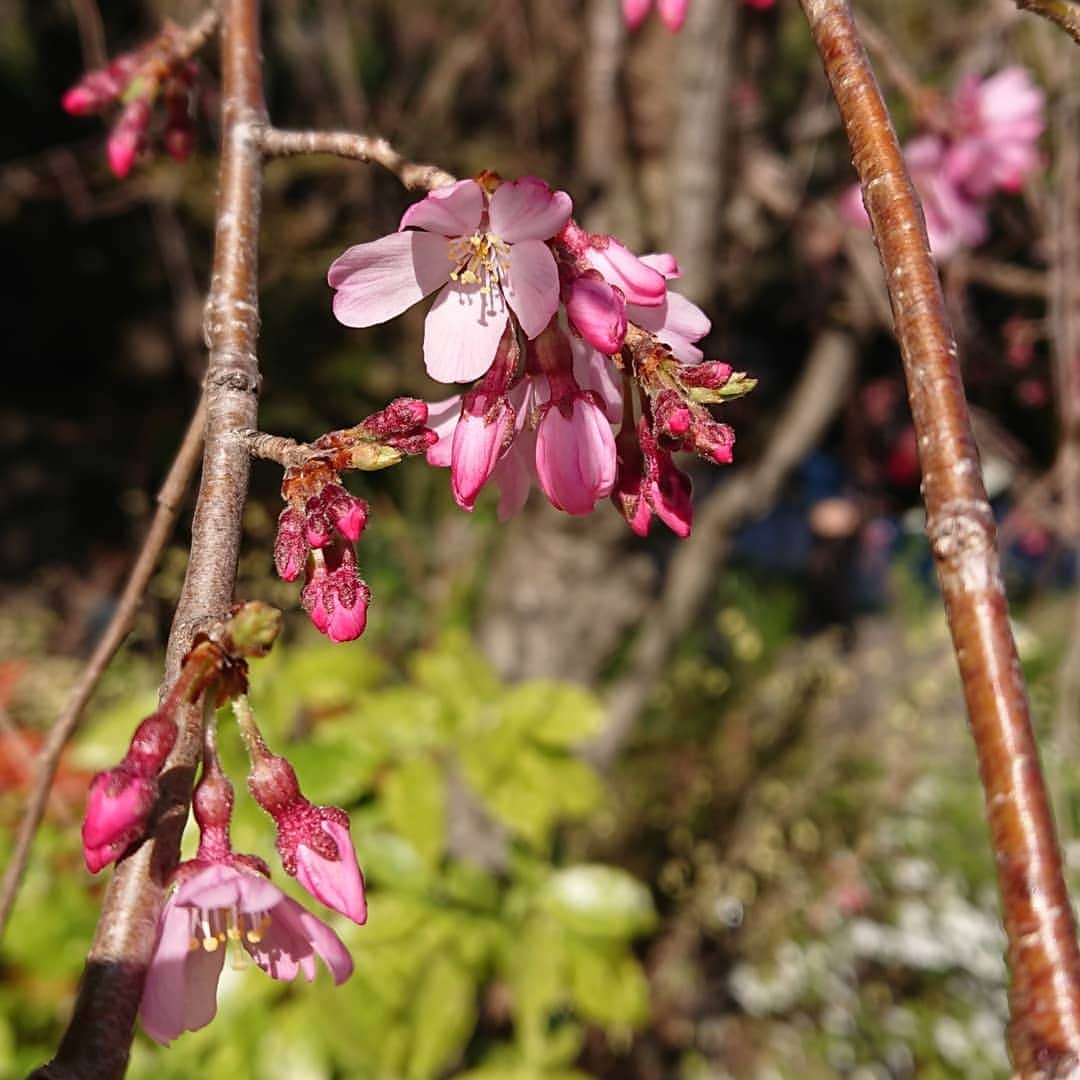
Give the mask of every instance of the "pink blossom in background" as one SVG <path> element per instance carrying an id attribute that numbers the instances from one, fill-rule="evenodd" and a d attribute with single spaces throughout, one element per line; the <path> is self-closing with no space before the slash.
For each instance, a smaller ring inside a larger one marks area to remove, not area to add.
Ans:
<path id="1" fill-rule="evenodd" d="M 309 982 L 314 979 L 317 956 L 325 964 L 337 985 L 349 978 L 354 967 L 349 952 L 332 929 L 278 889 L 268 879 L 237 856 L 223 856 L 218 860 L 198 859 L 179 868 L 177 888 L 167 900 L 159 922 L 158 940 L 147 974 L 141 1006 L 141 1024 L 153 1039 L 164 1046 L 184 1032 L 202 1028 L 216 1016 L 216 989 L 227 951 L 232 946 L 237 958 L 248 956 L 272 978 L 292 981 L 301 971 Z"/>
<path id="2" fill-rule="evenodd" d="M 338 321 L 355 328 L 383 323 L 441 287 L 425 322 L 424 357 L 428 373 L 439 382 L 468 382 L 480 377 L 491 365 L 511 311 L 529 339 L 540 333 L 554 314 L 559 302 L 559 278 L 554 256 L 545 242 L 561 230 L 570 217 L 572 203 L 566 192 L 554 191 L 534 176 L 500 184 L 491 195 L 476 180 L 465 180 L 435 191 L 405 212 L 398 233 L 350 248 L 331 265 L 327 280 L 336 291 L 333 308 Z"/>
<path id="3" fill-rule="evenodd" d="M 969 75 L 961 82 L 948 106 L 948 131 L 922 134 L 905 145 L 904 156 L 922 203 L 931 251 L 937 259 L 946 259 L 958 251 L 980 245 L 988 236 L 989 201 L 995 191 L 1016 192 L 1043 164 L 1036 143 L 1044 128 L 1045 97 L 1023 68 L 1010 67 L 984 80 Z M 837 206 L 847 222 L 862 228 L 869 225 L 858 184 L 844 191 Z"/>
<path id="4" fill-rule="evenodd" d="M 656 6 L 659 17 L 668 29 L 674 32 L 679 30 L 685 20 L 689 0 L 657 0 Z M 622 9 L 625 22 L 631 30 L 635 30 L 643 23 L 652 5 L 652 0 L 622 0 Z"/>

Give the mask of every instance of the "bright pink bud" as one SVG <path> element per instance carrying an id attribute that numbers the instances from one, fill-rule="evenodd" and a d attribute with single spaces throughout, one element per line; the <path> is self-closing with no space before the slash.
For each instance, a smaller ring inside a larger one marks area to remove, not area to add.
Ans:
<path id="1" fill-rule="evenodd" d="M 663 390 L 656 397 L 653 403 L 654 427 L 658 438 L 669 440 L 677 445 L 681 444 L 692 424 L 692 414 L 690 408 L 675 390 Z"/>
<path id="2" fill-rule="evenodd" d="M 514 409 L 507 397 L 478 391 L 470 391 L 464 395 L 462 412 L 453 434 L 451 448 L 451 478 L 454 497 L 459 506 L 469 511 L 473 510 L 478 494 L 490 478 L 499 460 L 513 439 L 516 418 Z"/>
<path id="3" fill-rule="evenodd" d="M 98 773 L 91 782 L 82 830 L 84 860 L 89 872 L 95 873 L 120 856 L 130 845 L 141 837 L 157 794 L 156 775 L 148 777 L 123 764 L 109 771 Z"/>
<path id="4" fill-rule="evenodd" d="M 602 408 L 593 394 L 578 391 L 543 406 L 537 428 L 535 460 L 539 483 L 553 506 L 570 514 L 581 515 L 590 513 L 598 500 L 607 497 L 614 487 L 616 472 L 616 453 L 613 433 Z"/>
<path id="5" fill-rule="evenodd" d="M 718 361 L 711 361 L 698 364 L 688 364 L 679 368 L 679 378 L 686 386 L 707 389 L 719 389 L 729 381 L 733 370 L 731 365 Z"/>
<path id="6" fill-rule="evenodd" d="M 685 21 L 688 4 L 688 0 L 657 0 L 657 10 L 662 21 L 669 30 L 673 32 L 678 31 Z"/>
<path id="7" fill-rule="evenodd" d="M 327 484 L 321 494 L 323 506 L 339 533 L 349 542 L 354 543 L 358 541 L 366 525 L 368 514 L 368 508 L 365 502 L 353 496 L 341 484 Z"/>
<path id="8" fill-rule="evenodd" d="M 117 178 L 123 178 L 129 173 L 138 155 L 145 145 L 147 131 L 151 117 L 151 104 L 147 97 L 140 97 L 127 105 L 121 114 L 120 118 L 110 133 L 107 144 L 107 155 L 110 168 Z"/>
<path id="9" fill-rule="evenodd" d="M 361 426 L 368 435 L 381 438 L 388 436 L 402 436 L 415 433 L 415 429 L 426 424 L 428 415 L 427 404 L 422 400 L 411 398 L 398 398 L 391 402 L 388 406 L 364 420 Z"/>
<path id="10" fill-rule="evenodd" d="M 90 872 L 95 873 L 118 857 L 142 835 L 157 794 L 156 778 L 175 742 L 176 726 L 173 718 L 156 713 L 143 720 L 135 731 L 127 752 L 118 766 L 95 776 L 91 782 L 82 832 L 85 862 Z"/>
<path id="11" fill-rule="evenodd" d="M 634 30 L 643 22 L 651 6 L 652 0 L 622 0 L 622 10 L 624 19 L 629 29 Z"/>
<path id="12" fill-rule="evenodd" d="M 664 275 L 641 260 L 618 241 L 609 236 L 593 236 L 585 257 L 591 266 L 599 272 L 606 281 L 620 289 L 628 303 L 654 308 L 662 303 L 666 294 L 666 283 Z"/>
<path id="13" fill-rule="evenodd" d="M 305 504 L 304 521 L 304 536 L 310 548 L 323 548 L 329 543 L 333 535 L 333 526 L 324 505 L 321 495 L 316 495 L 309 498 Z"/>
<path id="14" fill-rule="evenodd" d="M 353 640 L 365 630 L 367 608 L 370 601 L 370 589 L 357 575 L 355 555 L 351 547 L 334 541 L 322 549 L 313 550 L 307 562 L 307 579 L 301 594 L 301 602 L 317 629 L 335 642 Z"/>
<path id="15" fill-rule="evenodd" d="M 670 453 L 658 446 L 656 439 L 645 417 L 641 417 L 637 428 L 638 439 L 645 461 L 645 473 L 642 485 L 643 496 L 652 512 L 680 538 L 685 538 L 691 531 L 693 511 L 691 480 L 674 463 Z"/>
<path id="16" fill-rule="evenodd" d="M 620 292 L 597 275 L 588 274 L 578 278 L 572 283 L 570 297 L 566 309 L 571 322 L 585 341 L 601 352 L 608 355 L 616 353 L 621 349 L 627 331 L 627 317 L 625 300 Z"/>
<path id="17" fill-rule="evenodd" d="M 699 455 L 718 464 L 730 464 L 733 456 L 734 433 L 730 426 L 712 420 L 707 415 L 695 416 L 689 435 L 690 441 Z"/>
<path id="18" fill-rule="evenodd" d="M 329 839 L 334 848 L 334 855 L 328 858 L 314 845 L 310 846 L 303 838 L 295 846 L 296 878 L 307 891 L 327 907 L 337 911 L 361 925 L 366 922 L 367 911 L 363 877 L 350 836 L 348 819 L 344 812 L 330 807 L 314 808 L 322 814 L 320 827 L 324 837 Z"/>
<path id="19" fill-rule="evenodd" d="M 294 508 L 290 507 L 284 510 L 279 517 L 277 534 L 274 546 L 274 556 L 277 572 L 283 580 L 291 582 L 297 578 L 304 566 L 308 548 L 304 533 L 304 516 Z"/>
<path id="20" fill-rule="evenodd" d="M 613 502 L 634 533 L 643 537 L 647 535 L 651 525 L 652 513 L 643 493 L 644 471 L 644 459 L 637 440 L 632 432 L 623 430 L 616 438 L 617 460 L 617 472 L 616 483 L 611 496 Z"/>

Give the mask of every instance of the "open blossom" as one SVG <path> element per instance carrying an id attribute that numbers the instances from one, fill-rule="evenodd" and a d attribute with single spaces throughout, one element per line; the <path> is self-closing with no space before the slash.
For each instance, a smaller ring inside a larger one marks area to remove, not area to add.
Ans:
<path id="1" fill-rule="evenodd" d="M 931 251 L 937 259 L 946 259 L 959 250 L 974 247 L 983 242 L 988 234 L 989 200 L 995 191 L 1016 192 L 1042 164 L 1036 142 L 1044 127 L 1044 95 L 1021 67 L 1010 67 L 982 81 L 971 75 L 962 81 L 947 108 L 948 131 L 922 134 L 905 145 L 905 160 L 922 203 Z M 838 204 L 842 216 L 852 225 L 867 227 L 869 222 L 857 184 L 843 194 Z"/>
<path id="2" fill-rule="evenodd" d="M 164 1046 L 184 1032 L 202 1028 L 216 1016 L 216 989 L 228 948 L 234 949 L 234 962 L 244 962 L 247 955 L 272 978 L 292 981 L 301 971 L 309 982 L 314 979 L 317 956 L 326 965 L 337 985 L 350 977 L 354 965 L 347 949 L 331 928 L 283 893 L 239 855 L 215 860 L 196 860 L 180 868 L 180 883 L 166 902 L 159 924 L 158 938 L 145 983 L 141 1007 L 141 1023 L 150 1036 Z"/>
<path id="3" fill-rule="evenodd" d="M 329 267 L 328 282 L 335 289 L 334 312 L 339 321 L 353 327 L 369 327 L 392 318 L 437 289 L 441 289 L 425 321 L 424 356 L 428 373 L 440 382 L 465 382 L 481 377 L 491 364 L 511 311 L 527 337 L 539 335 L 554 314 L 559 300 L 558 269 L 547 242 L 566 224 L 572 210 L 567 193 L 553 190 L 534 176 L 499 184 L 491 194 L 477 180 L 464 180 L 434 191 L 404 213 L 398 233 L 349 248 Z"/>

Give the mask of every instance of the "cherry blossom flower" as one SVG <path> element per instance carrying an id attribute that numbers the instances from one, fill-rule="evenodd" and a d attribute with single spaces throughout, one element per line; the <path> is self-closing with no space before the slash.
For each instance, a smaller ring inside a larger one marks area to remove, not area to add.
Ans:
<path id="1" fill-rule="evenodd" d="M 405 212 L 398 233 L 349 248 L 329 267 L 328 282 L 336 291 L 333 308 L 338 320 L 351 327 L 369 327 L 392 318 L 432 292 L 441 289 L 425 322 L 424 357 L 428 373 L 439 382 L 469 382 L 483 375 L 492 363 L 511 312 L 529 339 L 540 333 L 555 313 L 559 298 L 558 269 L 547 241 L 563 228 L 573 208 L 567 193 L 552 190 L 539 178 L 525 177 L 515 182 L 500 183 L 491 193 L 477 180 L 464 180 L 435 191 Z"/>
<path id="2" fill-rule="evenodd" d="M 301 971 L 309 982 L 314 979 L 317 956 L 326 965 L 337 985 L 350 977 L 354 965 L 347 949 L 331 928 L 283 893 L 240 855 L 216 860 L 197 860 L 180 867 L 180 883 L 166 902 L 159 924 L 158 938 L 145 983 L 141 1007 L 142 1026 L 154 1040 L 165 1046 L 185 1031 L 199 1030 L 215 1017 L 217 985 L 229 947 L 234 950 L 234 963 L 244 964 L 249 957 L 272 978 L 292 981 Z"/>

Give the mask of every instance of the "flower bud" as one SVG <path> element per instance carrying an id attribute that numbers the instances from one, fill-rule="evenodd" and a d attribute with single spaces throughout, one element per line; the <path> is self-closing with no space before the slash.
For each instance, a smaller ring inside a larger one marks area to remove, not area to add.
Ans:
<path id="1" fill-rule="evenodd" d="M 296 509 L 289 507 L 284 510 L 279 517 L 277 534 L 274 546 L 274 558 L 277 571 L 282 580 L 291 582 L 297 578 L 304 566 L 308 548 L 304 533 L 304 516 Z"/>

